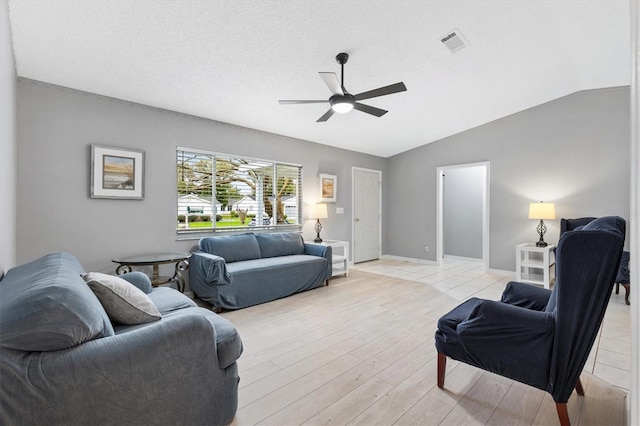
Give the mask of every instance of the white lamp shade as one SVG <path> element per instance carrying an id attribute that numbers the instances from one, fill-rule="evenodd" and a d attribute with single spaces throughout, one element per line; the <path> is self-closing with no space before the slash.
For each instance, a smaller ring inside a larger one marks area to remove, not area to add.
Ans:
<path id="1" fill-rule="evenodd" d="M 327 205 L 325 204 L 312 204 L 311 207 L 310 212 L 308 217 L 311 219 L 321 219 L 328 218 L 328 214 Z"/>
<path id="2" fill-rule="evenodd" d="M 555 207 L 554 203 L 538 202 L 540 203 L 530 203 L 528 219 L 547 219 L 551 220 L 556 218 L 555 213 Z"/>

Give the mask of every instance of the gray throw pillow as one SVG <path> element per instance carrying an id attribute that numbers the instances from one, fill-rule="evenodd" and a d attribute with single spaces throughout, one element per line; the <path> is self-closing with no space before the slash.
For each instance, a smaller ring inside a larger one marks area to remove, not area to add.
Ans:
<path id="1" fill-rule="evenodd" d="M 109 316 L 112 320 L 123 324 L 130 325 L 141 324 L 159 320 L 161 318 L 161 314 L 148 296 L 142 291 L 130 283 L 119 277 L 95 272 L 90 272 L 83 276 L 84 279 L 100 301 Z"/>

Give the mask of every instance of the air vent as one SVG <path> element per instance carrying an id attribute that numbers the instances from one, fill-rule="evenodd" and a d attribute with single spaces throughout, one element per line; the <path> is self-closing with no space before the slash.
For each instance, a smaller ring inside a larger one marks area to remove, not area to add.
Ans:
<path id="1" fill-rule="evenodd" d="M 455 30 L 440 38 L 440 40 L 453 54 L 466 46 L 465 41 L 459 30 Z"/>

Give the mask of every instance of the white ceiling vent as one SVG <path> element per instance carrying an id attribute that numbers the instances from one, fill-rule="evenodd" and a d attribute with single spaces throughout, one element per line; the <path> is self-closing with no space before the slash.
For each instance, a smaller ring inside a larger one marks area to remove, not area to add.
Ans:
<path id="1" fill-rule="evenodd" d="M 459 30 L 456 29 L 441 37 L 440 40 L 453 54 L 467 45 L 464 39 Z"/>

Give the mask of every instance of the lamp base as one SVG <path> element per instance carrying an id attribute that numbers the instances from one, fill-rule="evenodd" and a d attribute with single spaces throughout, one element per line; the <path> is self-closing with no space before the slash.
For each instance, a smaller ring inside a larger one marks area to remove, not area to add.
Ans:
<path id="1" fill-rule="evenodd" d="M 318 218 L 317 221 L 315 225 L 315 230 L 317 234 L 317 236 L 314 240 L 315 243 L 320 243 L 323 241 L 320 237 L 320 233 L 322 229 L 322 226 Z"/>
<path id="2" fill-rule="evenodd" d="M 548 244 L 544 241 L 543 237 L 547 230 L 547 228 L 542 219 L 541 219 L 536 229 L 539 235 L 539 240 L 536 244 L 537 247 L 546 247 Z"/>

